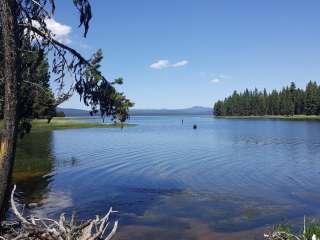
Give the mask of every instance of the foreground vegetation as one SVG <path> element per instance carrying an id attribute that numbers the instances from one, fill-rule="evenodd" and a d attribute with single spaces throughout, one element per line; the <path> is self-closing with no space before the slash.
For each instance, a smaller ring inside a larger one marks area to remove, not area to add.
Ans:
<path id="1" fill-rule="evenodd" d="M 276 226 L 274 230 L 270 233 L 264 235 L 265 238 L 269 240 L 319 240 L 320 238 L 320 222 L 315 220 L 306 223 L 306 221 L 304 218 L 304 224 L 303 229 L 298 232 L 293 231 L 293 229 L 289 226 L 284 225 L 280 225 Z"/>
<path id="2" fill-rule="evenodd" d="M 280 91 L 274 90 L 270 93 L 268 93 L 265 88 L 262 92 L 257 89 L 251 90 L 246 89 L 244 92 L 239 93 L 236 91 L 230 96 L 221 101 L 216 102 L 214 106 L 214 114 L 217 116 L 252 116 L 279 115 L 283 116 L 302 115 L 320 115 L 320 87 L 316 82 L 310 81 L 304 90 L 296 87 L 295 83 L 292 82 L 290 86 L 285 87 Z"/>
<path id="3" fill-rule="evenodd" d="M 266 115 L 260 116 L 253 115 L 249 116 L 215 116 L 215 118 L 232 119 L 266 119 L 283 120 L 302 121 L 320 121 L 320 115 L 291 115 L 287 116 L 283 115 Z"/>
<path id="4" fill-rule="evenodd" d="M 115 124 L 107 124 L 98 122 L 96 123 L 91 123 L 85 122 L 75 118 L 53 118 L 50 122 L 49 124 L 47 119 L 36 119 L 32 120 L 32 131 L 51 130 L 75 129 L 80 128 L 113 128 L 132 127 L 136 125 L 134 124 L 123 124 L 119 123 Z M 3 127 L 3 121 L 0 121 L 0 132 L 2 131 Z"/>

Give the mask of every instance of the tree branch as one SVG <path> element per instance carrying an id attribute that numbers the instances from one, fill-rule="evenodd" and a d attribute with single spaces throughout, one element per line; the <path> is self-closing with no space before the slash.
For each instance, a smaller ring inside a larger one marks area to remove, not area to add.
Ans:
<path id="1" fill-rule="evenodd" d="M 49 41 L 54 45 L 56 45 L 67 51 L 79 59 L 79 60 L 82 64 L 86 64 L 88 66 L 92 68 L 94 68 L 95 67 L 78 52 L 74 49 L 58 41 L 50 36 L 50 35 L 43 32 L 36 27 L 33 26 L 29 24 L 25 24 L 25 23 L 23 24 L 19 24 L 19 26 L 26 28 L 27 28 L 45 39 Z M 99 71 L 98 73 L 102 76 L 101 77 L 106 80 Z"/>

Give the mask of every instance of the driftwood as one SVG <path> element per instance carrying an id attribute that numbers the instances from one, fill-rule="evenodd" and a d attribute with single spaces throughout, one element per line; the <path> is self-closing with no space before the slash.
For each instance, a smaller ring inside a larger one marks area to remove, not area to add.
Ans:
<path id="1" fill-rule="evenodd" d="M 300 237 L 293 234 L 288 233 L 279 231 L 275 231 L 275 232 L 268 234 L 264 234 L 265 239 L 270 240 L 305 240 L 305 238 L 300 238 Z"/>
<path id="2" fill-rule="evenodd" d="M 110 240 L 114 236 L 118 226 L 118 221 L 115 221 L 112 229 L 107 231 L 107 229 L 110 223 L 109 218 L 111 214 L 115 212 L 111 207 L 106 215 L 102 217 L 96 216 L 96 219 L 89 220 L 77 225 L 74 213 L 69 221 L 66 220 L 64 214 L 61 214 L 59 220 L 55 220 L 47 218 L 39 218 L 32 216 L 25 218 L 17 209 L 14 199 L 14 194 L 16 187 L 15 185 L 11 194 L 11 204 L 12 210 L 18 221 L 17 223 L 6 224 L 7 232 L 0 237 L 0 240 Z"/>

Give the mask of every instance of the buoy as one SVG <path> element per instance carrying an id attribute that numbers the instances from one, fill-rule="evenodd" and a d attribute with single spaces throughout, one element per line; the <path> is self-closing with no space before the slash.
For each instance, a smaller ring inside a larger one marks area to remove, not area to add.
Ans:
<path id="1" fill-rule="evenodd" d="M 193 129 L 197 129 L 197 125 L 195 123 L 193 126 Z"/>

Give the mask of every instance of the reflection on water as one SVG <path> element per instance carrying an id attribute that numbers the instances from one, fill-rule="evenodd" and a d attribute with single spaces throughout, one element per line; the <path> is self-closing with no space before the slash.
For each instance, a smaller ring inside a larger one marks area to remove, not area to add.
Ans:
<path id="1" fill-rule="evenodd" d="M 26 203 L 31 203 L 40 202 L 47 197 L 49 190 L 48 186 L 52 180 L 51 174 L 53 170 L 54 160 L 51 154 L 51 150 L 52 132 L 42 132 L 33 134 L 25 138 L 19 142 L 16 157 L 13 176 L 13 181 L 16 182 L 18 188 L 17 190 L 21 195 Z"/>
<path id="2" fill-rule="evenodd" d="M 121 212 L 114 217 L 120 219 L 120 230 L 116 239 L 160 239 L 260 239 L 265 230 L 280 222 L 301 223 L 304 215 L 319 217 L 320 191 L 318 187 L 320 182 L 320 124 L 313 122 L 293 122 L 262 120 L 216 120 L 200 117 L 184 117 L 184 125 L 181 125 L 181 117 L 151 117 L 134 117 L 131 121 L 138 124 L 136 128 L 118 129 L 77 129 L 47 132 L 35 132 L 24 138 L 19 144 L 13 180 L 17 183 L 19 201 L 27 204 L 26 213 L 55 217 L 63 211 L 71 214 L 72 210 L 76 210 L 79 218 L 84 219 L 104 213 L 110 205 Z M 199 125 L 197 130 L 192 129 L 193 124 Z"/>

